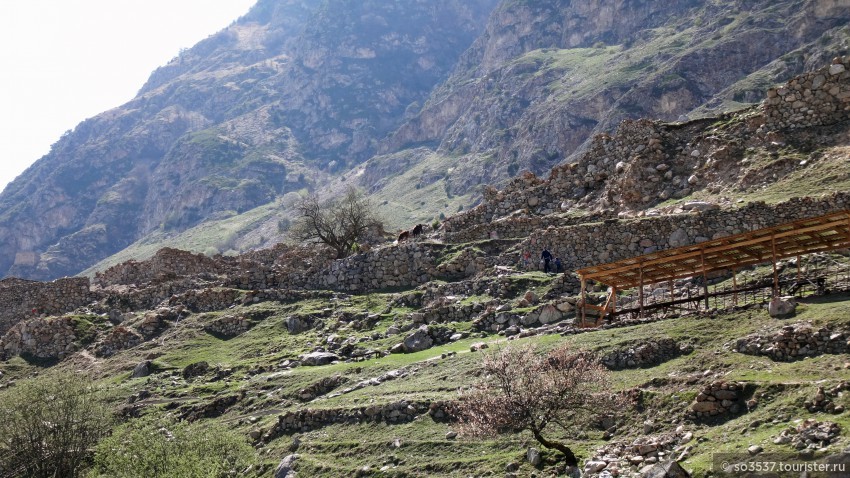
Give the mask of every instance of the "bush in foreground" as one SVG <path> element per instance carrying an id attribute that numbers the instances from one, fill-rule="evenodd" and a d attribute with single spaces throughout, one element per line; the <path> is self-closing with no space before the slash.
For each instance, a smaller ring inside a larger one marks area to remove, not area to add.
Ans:
<path id="1" fill-rule="evenodd" d="M 0 394 L 0 476 L 44 478 L 62 477 L 71 478 L 81 476 L 91 463 L 91 449 L 109 430 L 111 423 L 110 413 L 99 391 L 85 378 L 69 374 L 61 375 L 57 373 L 22 382 L 16 386 Z"/>
<path id="2" fill-rule="evenodd" d="M 187 424 L 163 419 L 143 418 L 124 425 L 116 430 L 111 437 L 104 439 L 96 448 L 95 465 L 89 478 L 169 478 L 173 477 L 190 478 L 220 478 L 238 475 L 254 462 L 254 452 L 244 437 L 217 424 Z"/>

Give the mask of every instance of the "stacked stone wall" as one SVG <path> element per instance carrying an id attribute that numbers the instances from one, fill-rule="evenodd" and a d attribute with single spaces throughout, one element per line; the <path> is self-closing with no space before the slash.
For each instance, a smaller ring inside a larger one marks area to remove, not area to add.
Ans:
<path id="1" fill-rule="evenodd" d="M 186 276 L 195 276 L 207 274 L 224 274 L 232 271 L 239 265 L 235 259 L 223 257 L 211 258 L 204 255 L 171 248 L 162 248 L 149 260 L 141 261 L 131 260 L 114 266 L 95 275 L 94 284 L 104 288 L 113 285 L 146 284 L 152 282 L 160 282 Z"/>
<path id="2" fill-rule="evenodd" d="M 557 227 L 612 218 L 616 215 L 610 207 L 617 204 L 625 208 L 635 206 L 646 207 L 650 202 L 689 195 L 700 181 L 694 174 L 694 165 L 703 160 L 704 153 L 716 146 L 716 155 L 731 155 L 728 144 L 725 148 L 714 145 L 709 138 L 702 138 L 705 129 L 713 120 L 697 120 L 679 126 L 646 119 L 623 121 L 614 135 L 601 134 L 594 137 L 587 151 L 578 162 L 554 167 L 548 179 L 544 180 L 528 173 L 514 179 L 501 192 L 489 187 L 484 192 L 484 202 L 469 211 L 444 220 L 442 231 L 447 240 L 461 242 L 486 235 L 492 230 L 504 237 L 518 237 L 533 225 L 536 216 L 545 216 L 556 212 L 601 206 L 605 208 L 584 217 L 537 219 L 545 227 Z M 519 218 L 505 219 L 515 215 L 532 217 L 524 221 Z M 691 144 L 697 138 L 704 144 Z M 505 224 L 497 224 L 504 219 Z"/>
<path id="3" fill-rule="evenodd" d="M 312 280 L 312 288 L 359 292 L 363 291 L 399 287 L 415 287 L 430 280 L 438 274 L 436 270 L 438 253 L 443 246 L 414 242 L 391 247 L 384 247 L 336 261 L 316 275 Z"/>
<path id="4" fill-rule="evenodd" d="M 652 366 L 665 362 L 691 350 L 691 347 L 686 345 L 681 346 L 672 339 L 668 338 L 645 341 L 639 344 L 617 350 L 605 355 L 601 360 L 604 365 L 608 368 L 614 370 Z"/>
<path id="5" fill-rule="evenodd" d="M 763 107 L 767 127 L 774 130 L 783 129 L 792 129 L 833 124 L 850 118 L 850 57 L 841 57 L 833 60 L 832 64 L 812 72 L 796 77 L 782 87 L 769 89 Z"/>
<path id="6" fill-rule="evenodd" d="M 790 361 L 825 354 L 842 354 L 850 350 L 850 330 L 837 330 L 827 326 L 815 330 L 811 324 L 805 323 L 785 326 L 778 332 L 769 335 L 755 334 L 739 339 L 735 345 L 735 351 L 750 355 L 760 355 L 767 356 L 776 361 Z"/>
<path id="7" fill-rule="evenodd" d="M 7 358 L 12 356 L 26 354 L 37 358 L 48 359 L 63 358 L 74 351 L 76 347 L 74 343 L 76 339 L 71 317 L 60 317 L 58 318 L 36 318 L 17 323 L 0 338 L 0 358 Z"/>
<path id="8" fill-rule="evenodd" d="M 528 236 L 536 230 L 552 227 L 560 227 L 604 220 L 615 216 L 613 212 L 602 212 L 593 214 L 570 216 L 551 215 L 547 216 L 534 216 L 525 214 L 500 218 L 484 224 L 474 224 L 467 228 L 454 232 L 448 232 L 443 236 L 447 242 L 456 243 L 462 243 L 481 240 L 504 238 L 523 238 Z"/>
<path id="9" fill-rule="evenodd" d="M 520 245 L 521 249 L 537 252 L 545 248 L 561 259 L 567 271 L 604 263 L 612 262 L 648 253 L 702 242 L 735 234 L 743 233 L 792 221 L 850 209 L 850 193 L 836 193 L 824 198 L 797 198 L 775 205 L 769 205 L 759 202 L 729 210 L 712 210 L 695 213 L 653 217 L 640 220 L 615 220 L 592 224 L 549 229 L 536 232 Z"/>
<path id="10" fill-rule="evenodd" d="M 242 316 L 228 315 L 215 320 L 204 326 L 204 329 L 216 335 L 227 337 L 235 337 L 249 330 L 253 325 L 252 321 L 247 316 Z"/>
<path id="11" fill-rule="evenodd" d="M 402 401 L 381 405 L 373 405 L 353 408 L 339 409 L 303 409 L 280 415 L 277 423 L 263 438 L 267 441 L 282 435 L 297 432 L 303 432 L 320 428 L 335 423 L 347 423 L 351 424 L 367 422 L 400 423 L 406 423 L 429 411 L 430 402 L 415 402 Z"/>
<path id="12" fill-rule="evenodd" d="M 744 388 L 745 384 L 733 382 L 725 382 L 721 381 L 706 385 L 697 396 L 695 401 L 690 408 L 692 417 L 706 418 L 721 415 L 732 414 L 736 414 L 746 410 L 746 406 L 743 402 Z"/>
<path id="13" fill-rule="evenodd" d="M 137 288 L 133 286 L 119 285 L 111 285 L 106 289 L 99 291 L 107 308 L 122 311 L 131 311 L 149 309 L 153 308 L 174 296 L 184 294 L 190 291 L 205 289 L 219 285 L 219 282 L 212 282 L 191 277 L 149 285 L 143 288 Z"/>
<path id="14" fill-rule="evenodd" d="M 174 296 L 169 299 L 169 305 L 182 305 L 194 312 L 206 312 L 226 309 L 238 302 L 241 302 L 243 292 L 238 290 L 226 288 L 207 288 L 201 289 L 191 290 L 179 295 Z"/>
<path id="15" fill-rule="evenodd" d="M 98 295 L 90 291 L 89 278 L 65 278 L 49 282 L 24 281 L 19 279 L 5 279 L 0 282 L 0 304 L 4 304 L 0 310 L 0 335 L 4 334 L 14 325 L 22 320 L 43 314 L 59 314 L 72 311 L 97 299 Z"/>
<path id="16" fill-rule="evenodd" d="M 117 326 L 105 335 L 94 347 L 95 354 L 100 357 L 108 357 L 113 355 L 122 350 L 128 349 L 136 346 L 144 341 L 144 337 L 133 329 L 123 326 Z"/>

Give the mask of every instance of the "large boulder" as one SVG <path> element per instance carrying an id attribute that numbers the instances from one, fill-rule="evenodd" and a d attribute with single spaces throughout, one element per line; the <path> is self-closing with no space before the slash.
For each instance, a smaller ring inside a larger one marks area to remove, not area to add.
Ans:
<path id="1" fill-rule="evenodd" d="M 429 333 L 427 326 L 423 325 L 414 332 L 406 337 L 403 342 L 404 351 L 408 353 L 416 352 L 428 349 L 433 345 L 433 340 Z"/>
<path id="2" fill-rule="evenodd" d="M 768 306 L 768 311 L 771 317 L 786 317 L 792 315 L 796 309 L 796 302 L 791 298 L 783 298 L 775 297 L 770 302 Z"/>
<path id="3" fill-rule="evenodd" d="M 300 358 L 302 364 L 308 366 L 316 366 L 325 365 L 330 363 L 336 360 L 339 360 L 339 356 L 333 353 L 329 352 L 313 352 L 306 354 L 302 355 Z"/>
<path id="4" fill-rule="evenodd" d="M 136 365 L 132 373 L 131 378 L 140 378 L 149 376 L 151 373 L 151 365 L 152 365 L 151 361 L 143 361 Z"/>
<path id="5" fill-rule="evenodd" d="M 541 324 L 547 324 L 561 320 L 563 314 L 554 306 L 550 304 L 545 306 L 540 310 L 540 314 L 538 319 Z"/>
<path id="6" fill-rule="evenodd" d="M 274 478 L 290 478 L 295 476 L 294 469 L 295 462 L 301 457 L 297 454 L 292 454 L 285 457 L 279 464 L 274 473 Z"/>
<path id="7" fill-rule="evenodd" d="M 285 319 L 285 323 L 288 331 L 291 334 L 297 334 L 305 331 L 310 329 L 310 324 L 306 323 L 305 321 L 298 317 L 289 317 Z"/>
<path id="8" fill-rule="evenodd" d="M 689 473 L 685 470 L 675 461 L 670 461 L 668 462 L 658 463 L 643 474 L 643 478 L 690 478 Z"/>

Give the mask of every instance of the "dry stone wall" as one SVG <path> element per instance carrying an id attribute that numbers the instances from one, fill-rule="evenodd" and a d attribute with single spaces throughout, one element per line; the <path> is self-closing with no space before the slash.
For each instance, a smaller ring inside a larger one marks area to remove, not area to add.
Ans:
<path id="1" fill-rule="evenodd" d="M 175 305 L 179 304 L 195 312 L 203 312 L 227 309 L 229 307 L 240 301 L 243 292 L 238 290 L 227 288 L 207 288 L 191 290 L 179 295 L 174 296 L 169 299 L 169 305 Z"/>
<path id="2" fill-rule="evenodd" d="M 211 333 L 225 337 L 235 337 L 247 331 L 253 326 L 253 322 L 248 317 L 243 316 L 228 315 L 217 319 L 204 326 L 204 329 Z"/>
<path id="3" fill-rule="evenodd" d="M 334 262 L 327 268 L 320 272 L 314 280 L 312 286 L 316 288 L 356 292 L 397 287 L 415 287 L 428 281 L 438 274 L 436 270 L 438 253 L 443 246 L 414 242 L 391 247 L 378 248 L 363 254 L 359 254 Z"/>
<path id="4" fill-rule="evenodd" d="M 136 346 L 144 341 L 143 336 L 129 327 L 121 326 L 117 326 L 105 335 L 95 346 L 94 350 L 96 355 L 100 357 L 108 357 L 113 355 L 122 350 L 128 349 Z"/>
<path id="5" fill-rule="evenodd" d="M 850 118 L 850 57 L 834 58 L 832 64 L 812 72 L 796 77 L 782 87 L 769 89 L 764 104 L 764 112 L 767 127 L 775 130 L 787 128 L 791 129 L 832 124 Z"/>
<path id="6" fill-rule="evenodd" d="M 131 260 L 117 265 L 95 275 L 94 284 L 103 287 L 114 285 L 145 284 L 153 282 L 161 282 L 179 277 L 194 276 L 213 274 L 224 274 L 232 271 L 238 265 L 234 259 L 223 257 L 211 258 L 206 256 L 172 248 L 162 248 L 149 260 L 141 261 Z"/>
<path id="7" fill-rule="evenodd" d="M 429 411 L 430 402 L 416 402 L 400 401 L 382 405 L 374 405 L 345 409 L 302 409 L 280 415 L 278 421 L 270 431 L 264 436 L 264 440 L 268 441 L 282 435 L 297 432 L 304 432 L 320 428 L 333 423 L 348 423 L 352 424 L 366 422 L 403 423 L 411 421 L 418 416 Z"/>
<path id="8" fill-rule="evenodd" d="M 59 317 L 57 318 L 36 318 L 17 323 L 0 339 L 0 358 L 6 358 L 18 355 L 30 355 L 37 358 L 48 359 L 61 359 L 77 350 L 75 343 L 76 338 L 71 317 Z"/>
<path id="9" fill-rule="evenodd" d="M 219 281 L 210 281 L 192 277 L 186 277 L 140 287 L 133 285 L 112 285 L 97 292 L 104 298 L 103 303 L 108 309 L 125 312 L 155 308 L 160 304 L 173 296 L 182 294 L 189 291 L 209 288 L 219 285 Z"/>
<path id="10" fill-rule="evenodd" d="M 58 314 L 72 311 L 97 299 L 97 295 L 91 292 L 89 278 L 66 278 L 48 282 L 26 281 L 12 278 L 0 281 L 0 304 L 4 304 L 0 310 L 0 335 L 4 334 L 15 324 L 22 320 L 43 314 Z"/>
<path id="11" fill-rule="evenodd" d="M 693 348 L 686 344 L 680 345 L 671 338 L 661 338 L 663 339 L 651 340 L 635 345 L 616 350 L 604 356 L 600 361 L 608 368 L 614 370 L 652 366 L 659 364 L 677 357 L 682 354 L 690 352 Z"/>
<path id="12" fill-rule="evenodd" d="M 749 355 L 762 355 L 767 356 L 776 361 L 790 361 L 823 354 L 837 354 L 846 353 L 850 348 L 850 330 L 837 330 L 827 326 L 815 330 L 811 324 L 804 323 L 784 326 L 779 332 L 771 334 L 755 334 L 739 339 L 735 345 L 735 351 Z"/>
<path id="13" fill-rule="evenodd" d="M 691 417 L 705 418 L 728 414 L 737 414 L 746 409 L 746 405 L 743 403 L 744 383 L 726 382 L 721 381 L 706 385 L 697 396 L 695 401 L 691 406 Z"/>
<path id="14" fill-rule="evenodd" d="M 518 211 L 518 214 L 499 218 L 494 221 L 483 224 L 473 224 L 467 228 L 462 228 L 456 232 L 448 232 L 443 236 L 447 242 L 460 243 L 489 239 L 522 238 L 526 237 L 536 230 L 552 227 L 561 227 L 590 222 L 597 222 L 615 216 L 613 212 L 604 212 L 593 214 L 565 216 L 560 215 L 538 216 L 529 214 L 527 208 Z"/>
<path id="15" fill-rule="evenodd" d="M 772 226 L 791 221 L 850 209 L 850 193 L 836 193 L 823 199 L 795 198 L 777 205 L 768 205 L 758 202 L 730 210 L 710 210 L 701 212 L 645 218 L 641 220 L 611 220 L 600 223 L 549 229 L 535 232 L 519 246 L 523 249 L 537 252 L 546 248 L 562 260 L 566 270 L 573 270 L 598 264 L 612 262 L 644 254 L 701 242 Z"/>

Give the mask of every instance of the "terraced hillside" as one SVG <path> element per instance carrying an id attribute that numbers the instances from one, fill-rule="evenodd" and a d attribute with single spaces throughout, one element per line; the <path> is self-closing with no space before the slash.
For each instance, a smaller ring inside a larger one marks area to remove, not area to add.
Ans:
<path id="1" fill-rule="evenodd" d="M 273 476 L 282 460 L 300 476 L 560 476 L 570 472 L 556 453 L 539 447 L 529 433 L 507 431 L 494 439 L 474 440 L 458 434 L 452 406 L 462 390 L 481 381 L 481 356 L 512 344 L 533 343 L 544 351 L 562 344 L 596 353 L 611 377 L 611 391 L 629 399 L 623 409 L 587 428 L 568 428 L 558 435 L 577 453 L 584 476 L 641 476 L 651 465 L 674 460 L 695 476 L 713 476 L 714 454 L 725 452 L 813 461 L 848 450 L 850 343 L 850 260 L 843 250 L 780 262 L 776 267 L 782 283 L 811 279 L 812 287 L 800 287 L 797 309 L 791 317 L 773 318 L 754 293 L 737 303 L 715 302 L 711 308 L 670 309 L 644 318 L 621 316 L 590 329 L 576 326 L 580 294 L 575 269 L 780 224 L 788 221 L 850 209 L 848 146 L 850 59 L 842 58 L 771 91 L 760 107 L 689 123 L 625 122 L 614 135 L 599 136 L 576 164 L 555 168 L 547 179 L 524 174 L 502 190 L 488 189 L 480 206 L 447 218 L 438 229 L 409 242 L 377 244 L 369 251 L 336 261 L 319 246 L 285 244 L 232 257 L 212 257 L 164 248 L 145 261 L 126 261 L 86 278 L 45 283 L 8 279 L 0 282 L 0 396 L 31 380 L 49 380 L 50 372 L 91 375 L 105 388 L 121 422 L 137 423 L 138 417 L 168 415 L 194 423 L 222 423 L 235 430 L 256 449 L 255 466 L 235 473 L 242 476 Z M 758 291 L 772 287 L 771 264 L 710 278 L 712 288 L 735 284 Z M 545 246 L 563 261 L 565 273 L 544 273 L 534 263 Z M 700 293 L 704 285 L 698 277 L 675 280 L 670 293 L 678 298 Z M 605 292 L 596 284 L 586 300 L 595 304 L 605 299 Z"/>

